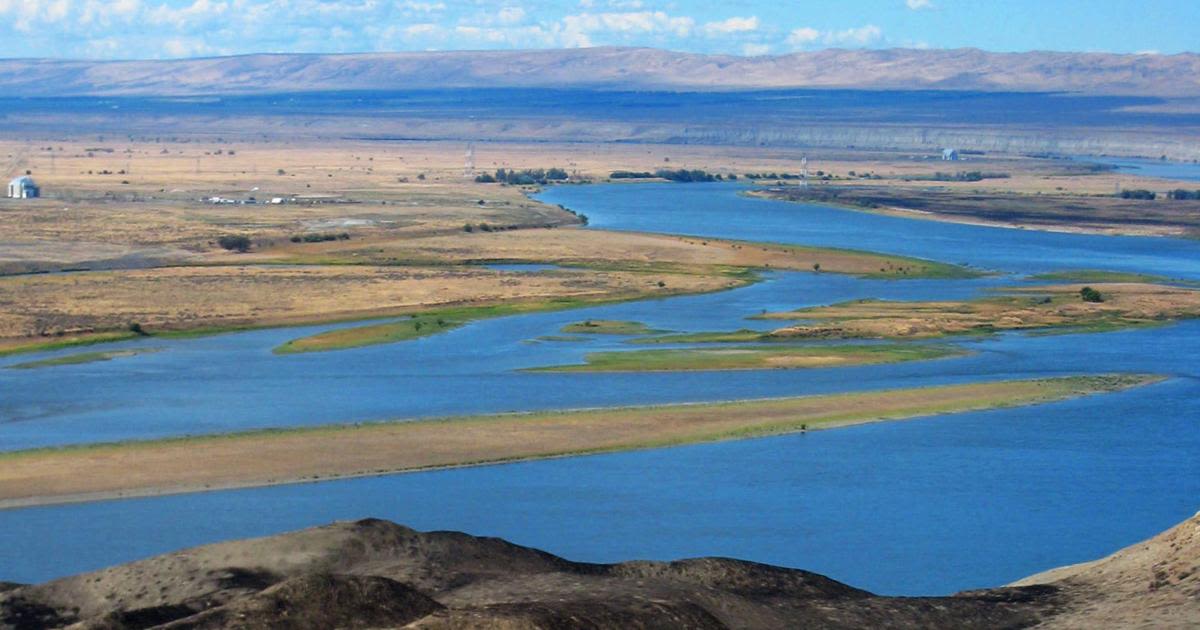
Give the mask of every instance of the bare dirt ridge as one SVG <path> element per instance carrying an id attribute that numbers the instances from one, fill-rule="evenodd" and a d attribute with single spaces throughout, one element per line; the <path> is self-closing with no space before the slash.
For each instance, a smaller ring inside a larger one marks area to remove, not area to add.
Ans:
<path id="1" fill-rule="evenodd" d="M 1006 91 L 1072 91 L 1089 93 L 1185 96 L 1200 95 L 1200 54 L 1149 55 L 1055 52 L 995 53 L 972 49 L 936 50 L 829 50 L 757 57 L 692 54 L 645 48 L 602 47 L 564 50 L 415 52 L 329 55 L 265 54 L 195 59 L 109 61 L 18 59 L 0 61 L 0 85 L 6 93 L 23 96 L 104 95 L 206 95 L 367 89 L 372 90 L 466 87 L 576 87 L 626 89 L 690 89 L 705 90 L 800 87 L 848 88 L 951 89 Z"/>
<path id="2" fill-rule="evenodd" d="M 647 628 L 651 627 L 738 628 L 820 627 L 825 628 L 966 628 L 1083 627 L 1096 611 L 1119 610 L 1119 617 L 1106 617 L 1106 627 L 1185 627 L 1200 623 L 1199 576 L 1194 568 L 1200 557 L 1200 515 L 1151 540 L 1091 564 L 1031 578 L 1027 584 L 960 593 L 949 597 L 881 597 L 814 573 L 725 558 L 702 558 L 671 562 L 577 563 L 498 539 L 453 532 L 421 532 L 378 519 L 344 522 L 265 538 L 214 544 L 40 584 L 0 591 L 0 629 L 67 628 L 116 630 L 154 628 Z"/>

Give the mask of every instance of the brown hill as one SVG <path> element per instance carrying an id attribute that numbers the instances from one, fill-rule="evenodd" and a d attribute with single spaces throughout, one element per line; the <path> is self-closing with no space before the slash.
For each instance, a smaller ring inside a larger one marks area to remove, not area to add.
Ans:
<path id="1" fill-rule="evenodd" d="M 1053 585 L 1065 594 L 1065 612 L 1048 621 L 1043 628 L 1200 628 L 1200 513 L 1181 524 L 1149 540 L 1129 547 L 1101 560 L 1056 569 L 1018 581 L 1014 586 Z"/>
<path id="2" fill-rule="evenodd" d="M 1068 91 L 1099 94 L 1147 94 L 1165 96 L 1200 96 L 1200 54 L 1155 55 L 1052 52 L 994 53 L 971 49 L 937 50 L 825 50 L 777 56 L 747 57 L 682 53 L 653 49 L 612 47 L 562 50 L 419 52 L 324 55 L 302 54 L 266 54 L 179 60 L 88 61 L 41 59 L 0 59 L 0 86 L 7 95 L 46 96 L 93 94 L 118 95 L 206 95 L 367 89 L 374 90 L 461 87 L 578 87 L 624 89 L 711 90 L 802 87 L 886 89 L 939 89 L 1001 91 Z"/>
<path id="3" fill-rule="evenodd" d="M 1193 627 L 1200 622 L 1200 515 L 1162 535 L 1097 562 L 1035 576 L 1016 586 L 963 593 L 951 597 L 903 598 L 877 596 L 809 572 L 721 558 L 660 562 L 631 562 L 609 565 L 576 563 L 500 540 L 449 532 L 421 533 L 380 519 L 341 523 L 272 537 L 205 546 L 38 585 L 0 588 L 0 628 L 22 629 L 67 627 L 97 630 L 235 628 L 749 628 L 809 627 L 832 628 L 981 628 L 1064 627 Z"/>

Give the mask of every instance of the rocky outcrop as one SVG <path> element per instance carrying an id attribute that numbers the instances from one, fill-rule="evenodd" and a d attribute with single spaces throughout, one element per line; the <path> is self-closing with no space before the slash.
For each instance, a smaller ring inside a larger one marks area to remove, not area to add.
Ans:
<path id="1" fill-rule="evenodd" d="M 813 573 L 721 558 L 663 562 L 634 562 L 609 565 L 577 563 L 499 540 L 448 532 L 421 533 L 386 521 L 365 519 L 255 540 L 210 545 L 33 586 L 19 587 L 0 595 L 0 627 L 18 629 L 69 627 L 93 630 L 248 628 L 734 628 L 826 627 L 967 628 L 1022 627 L 1037 623 L 1056 609 L 1057 588 L 1041 586 L 978 592 L 943 598 L 882 598 Z"/>
<path id="2" fill-rule="evenodd" d="M 258 628 L 551 628 L 968 628 L 1190 626 L 1200 623 L 1200 516 L 1156 538 L 1098 562 L 1036 576 L 1014 586 L 961 593 L 952 597 L 904 598 L 878 596 L 809 572 L 722 558 L 611 564 L 577 563 L 500 540 L 450 532 L 419 532 L 382 520 L 347 522 L 267 538 L 209 545 L 38 585 L 0 588 L 0 628 L 20 630 L 67 627 L 92 630 Z"/>
<path id="3" fill-rule="evenodd" d="M 1102 560 L 1040 574 L 1007 587 L 961 593 L 951 597 L 905 598 L 877 596 L 810 572 L 721 558 L 611 564 L 577 563 L 500 540 L 450 532 L 419 532 L 380 519 L 341 523 L 267 538 L 210 545 L 32 586 L 4 584 L 0 590 L 0 628 L 19 630 L 70 627 L 82 630 L 261 628 L 701 628 L 991 628 L 1194 627 L 1200 623 L 1200 514 L 1161 535 Z"/>

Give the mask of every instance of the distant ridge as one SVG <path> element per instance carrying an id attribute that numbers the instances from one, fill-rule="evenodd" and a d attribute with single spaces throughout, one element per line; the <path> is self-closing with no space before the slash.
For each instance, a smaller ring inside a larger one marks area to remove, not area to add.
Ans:
<path id="1" fill-rule="evenodd" d="M 393 90 L 437 88 L 518 87 L 671 90 L 728 90 L 789 88 L 922 89 L 998 91 L 1063 91 L 1089 94 L 1200 97 L 1200 55 L 1192 53 L 1169 55 L 1046 52 L 996 53 L 972 49 L 934 50 L 827 50 L 761 57 L 691 54 L 644 48 L 588 48 L 556 50 L 371 53 L 334 55 L 316 54 L 264 54 L 177 60 L 105 61 L 37 59 L 0 59 L 0 94 L 25 97 L 86 95 L 197 96 L 347 90 Z"/>

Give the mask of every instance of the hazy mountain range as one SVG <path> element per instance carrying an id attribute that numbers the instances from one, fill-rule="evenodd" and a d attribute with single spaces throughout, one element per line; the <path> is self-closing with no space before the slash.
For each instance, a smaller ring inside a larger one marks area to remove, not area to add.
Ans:
<path id="1" fill-rule="evenodd" d="M 659 90 L 727 90 L 773 88 L 939 89 L 997 91 L 1062 91 L 1083 93 L 1187 97 L 1200 96 L 1200 54 L 1171 55 L 1043 52 L 994 53 L 971 49 L 939 50 L 826 50 L 778 56 L 748 57 L 690 54 L 643 48 L 590 48 L 562 50 L 374 53 L 333 55 L 269 54 L 178 60 L 105 61 L 42 59 L 0 59 L 0 93 L 11 96 L 120 95 L 160 95 L 183 96 L 346 90 L 394 90 L 455 87 L 524 87 Z"/>

